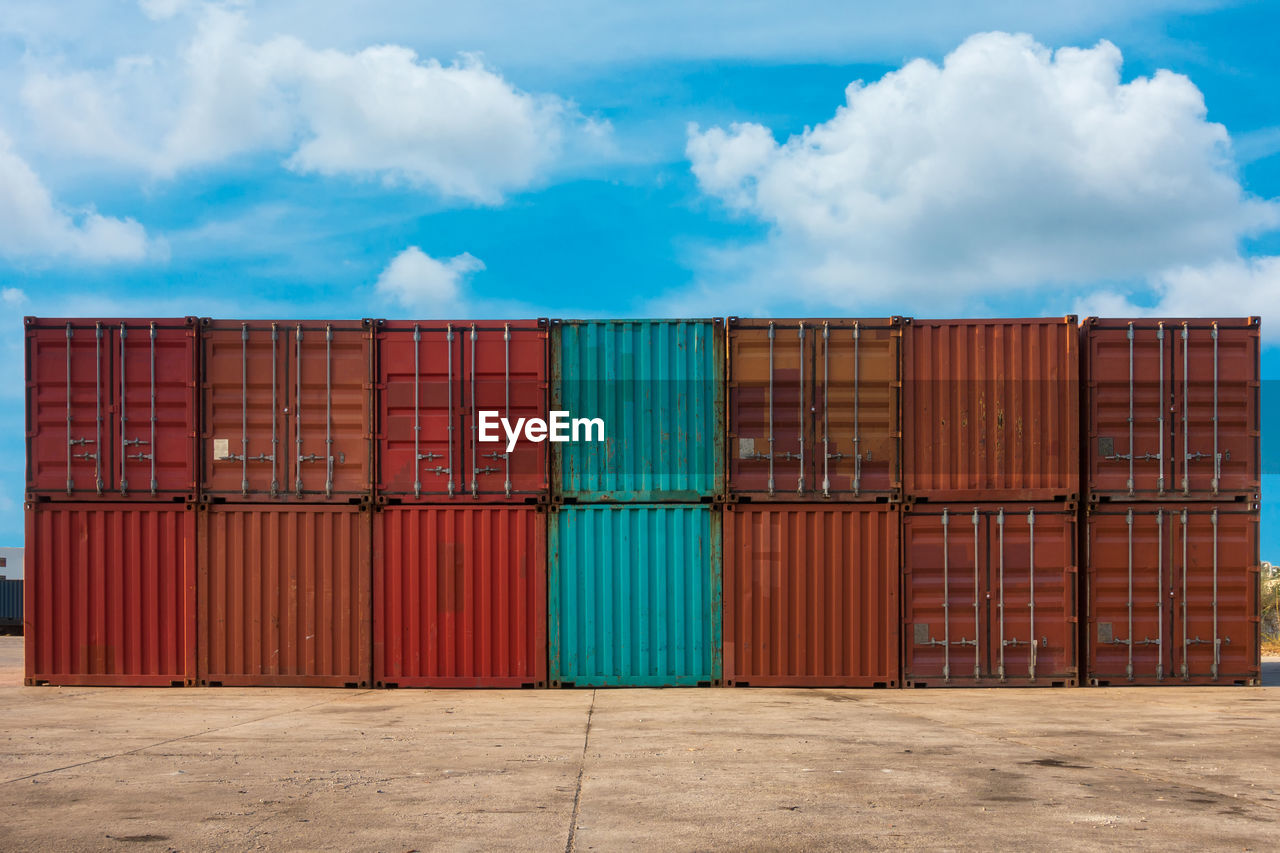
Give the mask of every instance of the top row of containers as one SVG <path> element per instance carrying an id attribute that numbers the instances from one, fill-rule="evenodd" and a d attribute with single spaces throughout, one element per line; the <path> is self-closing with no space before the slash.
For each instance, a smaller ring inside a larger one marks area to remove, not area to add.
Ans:
<path id="1" fill-rule="evenodd" d="M 798 502 L 1007 500 L 1255 499 L 1259 488 L 1259 320 L 1112 320 L 1086 319 L 914 320 L 876 319 L 525 321 L 280 321 L 27 319 L 28 499 L 352 503 L 704 502 L 713 500 Z M 492 411 L 509 420 L 548 418 L 549 410 L 604 422 L 604 441 L 529 441 L 486 441 L 480 412 Z"/>

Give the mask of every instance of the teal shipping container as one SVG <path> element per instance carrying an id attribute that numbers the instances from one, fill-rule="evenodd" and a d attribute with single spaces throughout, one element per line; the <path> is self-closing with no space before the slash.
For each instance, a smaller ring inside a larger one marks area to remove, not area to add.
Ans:
<path id="1" fill-rule="evenodd" d="M 588 440 L 585 429 L 575 441 L 552 443 L 553 479 L 557 500 L 566 503 L 621 502 L 708 502 L 724 492 L 724 347 L 723 320 L 556 320 L 552 334 L 552 409 L 568 412 L 568 418 L 600 419 L 603 423 L 603 441 Z"/>
<path id="2" fill-rule="evenodd" d="M 553 687 L 637 686 L 647 687 L 720 685 L 721 679 L 721 515 L 710 506 L 649 504 L 563 507 L 553 512 L 549 525 L 550 679 Z"/>

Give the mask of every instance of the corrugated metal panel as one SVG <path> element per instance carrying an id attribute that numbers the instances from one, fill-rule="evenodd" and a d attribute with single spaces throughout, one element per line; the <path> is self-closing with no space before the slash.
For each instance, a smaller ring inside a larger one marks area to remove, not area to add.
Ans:
<path id="1" fill-rule="evenodd" d="M 195 675 L 195 510 L 178 507 L 107 506 L 99 504 L 30 504 L 26 513 L 26 680 L 28 684 L 127 686 L 166 686 L 187 684 Z"/>
<path id="2" fill-rule="evenodd" d="M 1092 499 L 1199 500 L 1256 500 L 1260 492 L 1259 318 L 1230 319 L 1166 319 L 1124 320 L 1088 318 L 1082 328 L 1085 363 L 1085 479 Z"/>
<path id="3" fill-rule="evenodd" d="M 918 505 L 903 513 L 903 680 L 905 686 L 1074 686 L 1078 680 L 1076 512 L 1060 503 L 1012 504 Z"/>
<path id="4" fill-rule="evenodd" d="M 373 367 L 372 322 L 368 321 L 217 321 L 202 320 L 201 341 L 202 495 L 217 501 L 256 502 L 356 503 L 373 498 Z"/>
<path id="5" fill-rule="evenodd" d="M 546 320 L 453 322 L 377 321 L 379 412 L 378 494 L 389 503 L 467 501 L 535 503 L 548 497 L 547 443 L 520 439 L 510 454 L 502 428 L 495 430 L 502 439 L 497 444 L 481 440 L 477 413 L 492 410 L 515 425 L 518 419 L 548 419 L 548 324 Z"/>
<path id="6" fill-rule="evenodd" d="M 384 509 L 374 515 L 374 678 L 376 686 L 424 687 L 543 687 L 546 681 L 546 511 L 525 507 L 405 507 Z"/>
<path id="7" fill-rule="evenodd" d="M 235 686 L 368 686 L 371 680 L 371 528 L 369 510 L 343 507 L 214 506 L 200 511 L 199 538 L 199 677 L 201 684 Z"/>
<path id="8" fill-rule="evenodd" d="M 188 501 L 194 497 L 196 477 L 196 331 L 194 318 L 73 320 L 26 318 L 27 398 L 27 488 L 29 500 Z"/>
<path id="9" fill-rule="evenodd" d="M 1224 504 L 1113 504 L 1094 507 L 1087 520 L 1089 609 L 1086 636 L 1090 679 L 1099 684 L 1256 684 L 1260 676 L 1258 514 L 1256 505 Z"/>
<path id="10" fill-rule="evenodd" d="M 909 320 L 904 331 L 903 441 L 905 493 L 910 499 L 938 501 L 1043 500 L 1072 499 L 1079 493 L 1079 368 L 1076 317 L 1060 319 L 990 320 Z"/>
<path id="11" fill-rule="evenodd" d="M 559 496 L 570 502 L 706 501 L 723 492 L 723 341 L 721 320 L 558 320 L 553 327 L 552 409 L 568 411 L 572 417 L 601 418 L 604 422 L 605 442 L 579 441 L 552 445 L 552 469 Z"/>
<path id="12" fill-rule="evenodd" d="M 901 495 L 900 456 L 901 318 L 863 319 L 785 319 L 765 320 L 729 318 L 727 326 L 728 474 L 730 494 L 742 501 L 853 500 L 892 500 Z"/>
<path id="13" fill-rule="evenodd" d="M 754 507 L 736 506 L 725 509 L 724 644 L 724 673 L 726 684 L 765 686 L 897 687 L 899 674 L 899 515 L 897 507 L 809 505 Z"/>
<path id="14" fill-rule="evenodd" d="M 0 578 L 0 628 L 6 629 L 20 633 L 23 626 L 23 579 L 16 579 Z"/>
<path id="15" fill-rule="evenodd" d="M 550 523 L 550 672 L 553 686 L 666 686 L 718 684 L 721 677 L 721 543 L 720 514 L 703 505 L 568 506 L 553 513 Z"/>

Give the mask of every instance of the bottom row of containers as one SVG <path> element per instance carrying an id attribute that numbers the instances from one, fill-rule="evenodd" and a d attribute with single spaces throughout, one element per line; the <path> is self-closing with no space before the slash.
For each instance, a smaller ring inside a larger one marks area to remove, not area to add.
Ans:
<path id="1" fill-rule="evenodd" d="M 115 507 L 37 504 L 27 508 L 27 684 L 477 687 L 734 685 L 739 686 L 1072 686 L 1086 673 L 1095 683 L 1248 684 L 1258 678 L 1257 511 L 1250 505 L 1101 505 L 1086 514 L 1086 536 L 1079 537 L 1076 511 L 1063 504 L 919 505 L 716 507 L 700 505 L 450 508 Z M 1086 548 L 1084 578 L 1077 572 L 1079 547 Z"/>

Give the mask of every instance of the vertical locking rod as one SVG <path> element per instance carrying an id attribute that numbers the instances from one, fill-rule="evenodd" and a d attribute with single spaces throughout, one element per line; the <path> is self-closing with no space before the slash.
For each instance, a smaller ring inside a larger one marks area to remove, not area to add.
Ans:
<path id="1" fill-rule="evenodd" d="M 1189 360 L 1188 354 L 1189 346 L 1189 336 L 1188 325 L 1185 321 L 1182 325 L 1183 355 L 1183 411 L 1182 415 L 1183 449 L 1183 467 L 1182 486 L 1184 496 L 1189 496 L 1190 492 L 1189 469 L 1190 456 L 1189 447 L 1189 380 L 1188 376 Z"/>
<path id="2" fill-rule="evenodd" d="M 128 487 L 126 466 L 128 442 L 127 427 L 126 343 L 127 339 L 127 324 L 121 321 L 120 328 L 120 354 L 118 367 L 120 376 L 119 409 L 120 441 L 120 463 L 119 490 L 122 497 L 127 496 Z"/>
<path id="3" fill-rule="evenodd" d="M 805 409 L 804 363 L 805 357 L 805 326 L 802 320 L 799 325 L 798 338 L 799 344 L 799 471 L 797 485 L 797 493 L 801 495 L 804 491 L 805 473 L 805 443 L 804 439 L 807 425 L 807 421 Z"/>
<path id="4" fill-rule="evenodd" d="M 248 323 L 242 323 L 242 357 L 241 361 L 242 385 L 241 403 L 242 415 L 242 451 L 240 455 L 240 459 L 242 466 L 242 495 L 248 495 L 247 461 L 248 456 L 247 411 L 247 344 L 249 336 Z"/>
<path id="5" fill-rule="evenodd" d="M 73 443 L 72 374 L 72 355 L 73 329 L 71 323 L 67 323 L 65 333 L 66 343 L 66 436 L 67 440 L 66 453 L 66 489 L 68 497 L 72 495 L 74 487 L 74 480 L 72 471 Z"/>
<path id="6" fill-rule="evenodd" d="M 1133 510 L 1131 506 L 1127 511 L 1126 521 L 1127 527 L 1127 618 L 1128 630 L 1126 643 L 1128 652 L 1127 657 L 1126 675 L 1129 681 L 1133 681 L 1134 677 L 1133 660 L 1134 635 L 1133 616 Z"/>
<path id="7" fill-rule="evenodd" d="M 271 449 L 272 476 L 270 490 L 271 497 L 276 497 L 279 491 L 279 480 L 277 470 L 277 460 L 279 456 L 279 442 L 277 430 L 278 394 L 277 384 L 278 364 L 278 323 L 272 322 L 271 327 L 272 357 L 270 367 L 272 386 L 272 400 L 271 423 L 272 430 Z"/>
<path id="8" fill-rule="evenodd" d="M 823 321 L 823 378 L 824 402 L 823 423 L 823 473 L 822 488 L 824 497 L 830 497 L 829 463 L 830 459 L 829 438 L 829 384 L 830 380 L 829 367 L 829 337 L 830 333 L 829 322 Z"/>
<path id="9" fill-rule="evenodd" d="M 769 495 L 773 497 L 775 490 L 774 451 L 775 438 L 774 429 L 774 356 L 775 324 L 770 321 L 768 329 L 769 351 L 769 380 L 768 403 L 768 439 L 769 451 L 768 455 L 769 463 L 768 490 Z"/>
<path id="10" fill-rule="evenodd" d="M 860 491 L 860 480 L 862 457 L 860 446 L 860 350 L 860 323 L 855 321 L 853 331 L 854 355 L 853 386 L 853 426 L 854 430 L 853 441 L 854 471 L 853 490 L 856 497 Z"/>
<path id="11" fill-rule="evenodd" d="M 1189 679 L 1188 652 L 1189 648 L 1187 618 L 1187 527 L 1188 515 L 1187 510 L 1184 506 L 1181 513 L 1182 553 L 1182 598 L 1181 602 L 1182 618 L 1182 650 L 1181 675 L 1184 680 Z"/>
<path id="12" fill-rule="evenodd" d="M 510 323 L 504 323 L 504 416 L 510 421 L 510 340 L 511 334 Z M 511 477 L 511 452 L 504 452 L 503 457 L 505 465 L 504 491 L 506 496 L 510 497 L 512 488 Z"/>
<path id="13" fill-rule="evenodd" d="M 1212 678 L 1216 681 L 1219 675 L 1221 640 L 1219 633 L 1218 593 L 1218 533 L 1219 511 L 1216 506 L 1211 512 L 1213 560 L 1212 565 L 1212 581 L 1213 597 L 1212 601 L 1213 613 L 1213 651 L 1214 657 L 1212 669 Z"/>
<path id="14" fill-rule="evenodd" d="M 102 458 L 103 454 L 102 433 L 103 418 L 102 405 L 102 393 L 101 346 L 103 335 L 102 323 L 96 323 L 95 328 L 96 400 L 96 417 L 95 464 L 96 492 L 100 497 L 103 493 Z"/>
<path id="15" fill-rule="evenodd" d="M 447 345 L 448 430 L 448 460 L 447 471 L 448 481 L 447 485 L 449 496 L 453 497 L 455 492 L 454 469 L 454 431 L 455 427 L 453 405 L 453 349 L 452 345 L 454 338 L 452 323 L 448 323 L 446 337 Z"/>
<path id="16" fill-rule="evenodd" d="M 471 444 L 471 493 L 473 498 L 478 497 L 478 485 L 477 481 L 479 465 L 477 454 L 477 442 L 476 383 L 477 366 L 475 359 L 477 332 L 474 322 L 470 328 L 470 366 L 471 370 L 470 393 L 470 410 L 471 422 L 470 426 Z"/>
<path id="17" fill-rule="evenodd" d="M 975 506 L 972 513 L 972 518 L 974 549 L 974 589 L 973 606 L 975 635 L 974 640 L 974 676 L 975 680 L 979 679 L 981 674 L 980 657 L 981 642 L 980 638 L 981 634 L 979 604 L 980 595 L 979 580 L 979 512 Z"/>
<path id="18" fill-rule="evenodd" d="M 1162 681 L 1163 677 L 1164 604 L 1163 577 L 1163 510 L 1158 509 L 1156 513 L 1158 546 L 1157 565 L 1157 581 L 1158 619 L 1159 623 L 1157 643 L 1158 653 L 1156 672 L 1156 681 Z"/>
<path id="19" fill-rule="evenodd" d="M 1004 628 L 1005 622 L 1004 571 L 1004 529 L 1005 519 L 1003 506 L 997 511 L 998 547 L 998 606 L 999 628 L 998 667 L 998 678 L 1003 683 L 1006 677 Z"/>
<path id="20" fill-rule="evenodd" d="M 1133 498 L 1135 489 L 1134 472 L 1134 463 L 1136 452 L 1134 444 L 1134 323 L 1130 321 L 1127 328 L 1129 381 L 1128 390 L 1128 440 L 1129 450 L 1128 454 L 1129 474 L 1127 482 L 1128 496 Z"/>
<path id="21" fill-rule="evenodd" d="M 1035 509 L 1030 509 L 1028 513 L 1029 539 L 1029 603 L 1030 639 L 1029 676 L 1031 681 L 1035 681 L 1038 647 L 1035 626 L 1035 542 L 1034 538 L 1035 520 Z"/>
<path id="22" fill-rule="evenodd" d="M 1214 469 L 1212 484 L 1212 492 L 1215 497 L 1219 495 L 1219 487 L 1221 475 L 1221 455 L 1219 451 L 1219 334 L 1218 325 L 1216 321 L 1212 325 L 1213 355 L 1213 461 Z"/>
<path id="23" fill-rule="evenodd" d="M 156 325 L 153 321 L 150 325 L 150 441 L 150 488 L 151 494 L 154 498 L 158 491 L 158 486 L 156 466 L 156 458 L 158 451 L 156 440 L 157 415 L 156 408 L 156 353 L 155 349 L 157 332 Z"/>
<path id="24" fill-rule="evenodd" d="M 413 428 L 414 438 L 414 494 L 416 499 L 421 496 L 421 473 L 420 434 L 421 430 L 420 419 L 420 402 L 419 398 L 420 370 L 420 343 L 421 337 L 419 324 L 415 324 L 413 328 L 413 355 L 414 371 L 413 390 L 414 424 Z"/>
<path id="25" fill-rule="evenodd" d="M 950 653 L 949 607 L 950 603 L 949 572 L 949 518 L 948 509 L 944 507 L 941 518 L 941 523 L 943 530 L 943 599 L 942 603 L 944 614 L 944 663 L 943 672 L 944 682 L 950 682 L 950 665 L 949 661 Z"/>
<path id="26" fill-rule="evenodd" d="M 1159 378 L 1158 433 L 1159 438 L 1157 491 L 1160 496 L 1164 496 L 1165 488 L 1164 447 L 1166 426 L 1165 421 L 1165 415 L 1168 405 L 1165 394 L 1165 374 L 1163 356 L 1163 344 L 1165 336 L 1164 321 L 1158 323 L 1157 335 L 1159 355 Z"/>
<path id="27" fill-rule="evenodd" d="M 297 495 L 301 496 L 303 489 L 302 475 L 303 447 L 301 407 L 302 379 L 301 375 L 302 361 L 301 351 L 303 336 L 302 325 L 298 324 L 295 331 L 295 413 L 295 444 L 296 452 L 295 475 L 295 491 Z"/>
<path id="28" fill-rule="evenodd" d="M 326 497 L 331 497 L 333 489 L 334 463 L 332 428 L 332 325 L 326 325 L 326 448 L 327 466 L 325 491 Z"/>

